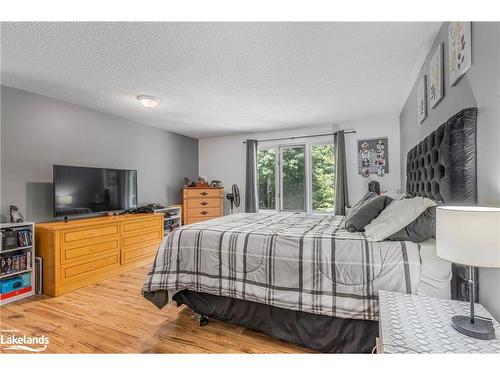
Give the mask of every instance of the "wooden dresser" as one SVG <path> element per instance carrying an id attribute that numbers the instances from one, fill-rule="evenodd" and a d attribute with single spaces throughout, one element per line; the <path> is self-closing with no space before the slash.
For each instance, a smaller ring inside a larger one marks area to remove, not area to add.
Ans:
<path id="1" fill-rule="evenodd" d="M 67 222 L 58 222 L 40 223 L 35 225 L 36 241 L 36 255 L 43 258 L 43 293 L 52 296 L 56 296 L 110 277 L 143 265 L 152 262 L 163 237 L 163 214 L 126 214 L 126 215 L 75 220 Z"/>
<path id="2" fill-rule="evenodd" d="M 224 188 L 194 187 L 190 187 L 188 188 L 184 188 L 183 193 L 183 211 L 184 215 L 183 220 L 183 224 L 190 224 L 218 217 L 223 216 L 224 212 L 223 204 L 224 192 Z"/>

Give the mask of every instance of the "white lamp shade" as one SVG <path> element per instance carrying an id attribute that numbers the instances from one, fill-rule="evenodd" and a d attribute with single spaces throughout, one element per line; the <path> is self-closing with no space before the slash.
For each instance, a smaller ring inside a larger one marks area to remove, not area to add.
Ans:
<path id="1" fill-rule="evenodd" d="M 437 256 L 455 263 L 465 265 L 479 267 L 500 267 L 500 208 L 486 207 L 464 207 L 442 206 L 437 208 L 436 221 L 436 250 Z"/>

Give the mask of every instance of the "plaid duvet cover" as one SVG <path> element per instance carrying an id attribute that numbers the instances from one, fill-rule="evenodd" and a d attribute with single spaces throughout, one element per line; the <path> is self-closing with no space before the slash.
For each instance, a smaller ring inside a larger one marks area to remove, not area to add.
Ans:
<path id="1" fill-rule="evenodd" d="M 343 216 L 297 213 L 259 213 L 255 214 L 235 214 L 179 228 L 168 235 L 162 243 L 143 287 L 142 294 L 161 309 L 175 292 L 185 289 L 247 300 L 293 310 L 344 318 L 378 320 L 378 290 L 383 290 L 415 293 L 419 284 L 421 264 L 418 243 L 393 241 L 368 242 L 362 232 L 351 233 L 343 228 Z"/>

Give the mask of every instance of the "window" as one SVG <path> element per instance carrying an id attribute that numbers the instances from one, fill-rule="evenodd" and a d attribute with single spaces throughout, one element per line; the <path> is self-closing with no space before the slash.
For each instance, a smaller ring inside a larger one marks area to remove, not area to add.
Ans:
<path id="1" fill-rule="evenodd" d="M 335 171 L 334 166 L 334 148 L 332 144 L 320 144 L 311 146 L 311 156 L 312 186 L 312 211 L 334 211 L 335 179 L 334 175 Z"/>
<path id="2" fill-rule="evenodd" d="M 275 149 L 259 149 L 257 156 L 258 179 L 259 209 L 268 210 L 272 210 L 276 209 L 276 153 Z"/>
<path id="3" fill-rule="evenodd" d="M 327 143 L 316 143 L 296 145 L 288 145 L 259 148 L 257 158 L 259 205 L 259 209 L 263 210 L 323 212 L 329 212 L 334 210 L 335 181 L 334 162 L 334 147 L 331 141 Z"/>
<path id="4" fill-rule="evenodd" d="M 303 146 L 292 146 L 290 147 L 281 147 L 281 179 L 281 210 L 288 211 L 306 211 L 305 202 L 305 147 Z"/>

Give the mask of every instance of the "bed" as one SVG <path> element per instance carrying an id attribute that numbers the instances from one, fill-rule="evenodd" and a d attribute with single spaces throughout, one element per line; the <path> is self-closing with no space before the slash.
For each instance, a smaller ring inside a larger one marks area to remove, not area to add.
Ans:
<path id="1" fill-rule="evenodd" d="M 463 298 L 462 270 L 438 259 L 435 255 L 433 240 L 423 243 L 404 241 L 368 242 L 362 232 L 349 232 L 343 229 L 343 216 L 296 213 L 260 213 L 256 214 L 236 214 L 182 227 L 164 238 L 142 291 L 143 296 L 160 308 L 164 306 L 172 299 L 179 305 L 187 305 L 200 315 L 244 326 L 290 342 L 323 352 L 369 352 L 373 348 L 378 331 L 378 290 L 386 290 Z M 443 202 L 473 204 L 476 199 L 476 109 L 470 108 L 459 112 L 411 150 L 407 158 L 407 193 L 427 197 Z"/>

